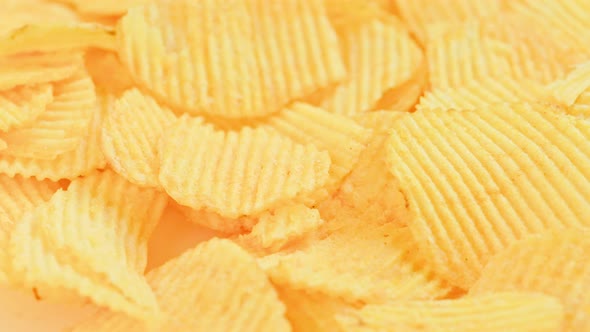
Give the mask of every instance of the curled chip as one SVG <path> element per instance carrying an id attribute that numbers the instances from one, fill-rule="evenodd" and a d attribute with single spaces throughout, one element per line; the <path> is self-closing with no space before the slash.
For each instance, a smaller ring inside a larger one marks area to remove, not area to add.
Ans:
<path id="1" fill-rule="evenodd" d="M 541 294 L 529 293 L 505 292 L 452 300 L 428 301 L 400 301 L 389 304 L 379 305 L 367 305 L 359 310 L 351 310 L 337 317 L 341 325 L 341 331 L 425 331 L 440 332 L 451 331 L 474 332 L 547 332 L 560 331 L 564 317 L 563 308 L 557 299 Z"/>
<path id="2" fill-rule="evenodd" d="M 184 117 L 168 128 L 163 136 L 159 153 L 160 161 L 160 171 L 159 180 L 166 192 L 179 203 L 197 210 L 205 208 L 226 218 L 238 218 L 245 215 L 254 215 L 299 196 L 311 193 L 326 182 L 330 165 L 330 158 L 327 152 L 320 152 L 315 146 L 297 144 L 291 140 L 272 131 L 262 128 L 255 129 L 245 128 L 238 132 L 221 132 L 201 123 L 201 119 Z"/>
<path id="3" fill-rule="evenodd" d="M 226 239 L 212 239 L 186 252 L 147 274 L 147 279 L 155 294 L 166 318 L 156 330 L 164 332 L 185 331 L 209 331 L 214 332 L 237 331 L 250 332 L 267 331 L 286 332 L 292 330 L 285 316 L 285 306 L 280 301 L 272 285 L 251 256 L 237 245 Z M 142 325 L 124 315 L 103 311 L 86 321 L 73 328 L 73 332 L 93 331 L 124 332 L 146 331 Z"/>
<path id="4" fill-rule="evenodd" d="M 417 112 L 399 119 L 392 131 L 387 152 L 391 172 L 398 180 L 406 195 L 409 216 L 408 224 L 420 248 L 424 251 L 438 273 L 457 286 L 467 289 L 472 285 L 491 256 L 523 236 L 555 227 L 590 225 L 590 141 L 590 123 L 555 111 L 554 105 L 516 104 L 470 111 L 446 111 L 436 110 Z"/>
<path id="5" fill-rule="evenodd" d="M 92 108 L 92 118 L 90 124 L 89 130 L 74 149 L 59 155 L 53 160 L 8 156 L 0 154 L 0 172 L 12 176 L 18 174 L 24 177 L 34 177 L 40 180 L 47 179 L 55 181 L 62 179 L 73 179 L 77 177 L 87 175 L 97 169 L 103 169 L 106 165 L 106 160 L 102 152 L 100 144 L 101 130 L 102 122 L 106 112 L 106 97 L 100 95 L 99 104 Z"/>
<path id="6" fill-rule="evenodd" d="M 61 81 L 71 77 L 83 66 L 83 61 L 82 54 L 73 52 L 61 53 L 57 52 L 55 53 L 42 53 L 22 54 L 0 57 L 0 90 L 5 90 L 13 88 L 20 85 L 27 85 L 43 83 L 51 83 L 57 81 Z"/>
<path id="7" fill-rule="evenodd" d="M 242 234 L 251 231 L 253 227 L 258 221 L 257 217 L 243 216 L 236 218 L 223 217 L 217 213 L 203 209 L 194 209 L 185 206 L 179 205 L 179 209 L 188 220 L 195 224 L 200 225 L 227 235 Z"/>
<path id="8" fill-rule="evenodd" d="M 92 81 L 85 70 L 80 70 L 68 79 L 53 84 L 53 101 L 47 105 L 47 109 L 43 112 L 29 125 L 0 134 L 0 138 L 7 143 L 7 148 L 2 151 L 2 155 L 40 159 L 54 159 L 61 154 L 73 150 L 80 142 L 88 130 L 93 111 L 96 104 L 96 97 Z"/>
<path id="9" fill-rule="evenodd" d="M 414 107 L 427 86 L 428 71 L 426 63 L 426 59 L 424 59 L 422 64 L 419 65 L 415 73 L 411 74 L 411 78 L 392 89 L 387 90 L 376 103 L 374 107 L 375 110 L 387 110 L 399 112 L 413 111 Z"/>
<path id="10" fill-rule="evenodd" d="M 9 90 L 0 91 L 0 132 L 5 132 L 12 129 L 28 125 L 43 113 L 48 105 L 53 101 L 53 88 L 51 84 L 38 84 L 40 85 L 22 86 L 16 87 Z"/>
<path id="11" fill-rule="evenodd" d="M 142 94 L 137 88 L 126 92 L 110 105 L 102 130 L 102 145 L 103 151 L 111 167 L 129 181 L 139 185 L 155 187 L 159 187 L 158 175 L 159 163 L 157 152 L 159 140 L 166 127 L 174 123 L 176 117 L 170 109 L 160 106 L 152 97 Z"/>
<path id="12" fill-rule="evenodd" d="M 153 190 L 141 189 L 129 183 L 112 171 L 95 172 L 95 173 L 73 181 L 66 190 L 58 190 L 47 203 L 42 204 L 23 216 L 16 226 L 10 241 L 14 273 L 25 287 L 58 288 L 72 290 L 98 304 L 151 323 L 159 318 L 159 309 L 153 294 L 143 276 L 147 260 L 147 241 L 166 205 L 167 197 Z"/>
<path id="13" fill-rule="evenodd" d="M 120 22 L 117 33 L 120 56 L 136 81 L 158 97 L 175 107 L 194 113 L 206 113 L 211 115 L 232 118 L 265 116 L 279 110 L 292 100 L 304 97 L 323 87 L 330 85 L 344 78 L 345 70 L 340 57 L 337 38 L 326 16 L 323 1 L 311 0 L 289 0 L 270 3 L 265 0 L 242 0 L 229 2 L 180 0 L 176 1 L 155 3 L 130 9 Z"/>
<path id="14" fill-rule="evenodd" d="M 4 37 L 0 36 L 0 56 L 19 53 L 42 52 L 53 52 L 94 47 L 111 50 L 116 49 L 116 41 L 113 29 L 95 24 L 81 23 L 69 25 L 62 24 L 48 24 L 44 25 L 34 24 L 28 24 L 12 31 Z"/>
<path id="15" fill-rule="evenodd" d="M 407 228 L 399 228 L 396 224 L 391 223 L 380 226 L 356 224 L 344 226 L 327 237 L 304 248 L 278 257 L 276 264 L 269 266 L 267 272 L 274 283 L 282 287 L 287 287 L 297 290 L 305 290 L 340 298 L 351 303 L 359 301 L 377 303 L 391 300 L 410 299 L 431 299 L 443 297 L 450 291 L 450 287 L 435 276 L 417 253 L 417 249 Z"/>
<path id="16" fill-rule="evenodd" d="M 2 10 L 0 13 L 0 38 L 12 30 L 27 24 L 35 24 L 56 23 L 61 24 L 78 22 L 79 19 L 73 11 L 63 5 L 57 4 L 42 0 L 2 0 Z"/>
<path id="17" fill-rule="evenodd" d="M 590 288 L 590 264 L 587 259 L 590 252 L 590 231 L 580 229 L 569 229 L 549 231 L 540 235 L 527 238 L 512 245 L 492 258 L 483 270 L 480 278 L 470 290 L 469 296 L 476 297 L 484 293 L 514 290 L 544 293 L 560 299 L 565 309 L 565 323 L 562 331 L 587 331 L 590 327 L 590 318 L 587 313 L 590 308 L 590 299 L 588 295 Z"/>
<path id="18" fill-rule="evenodd" d="M 20 220 L 23 214 L 33 209 L 37 206 L 49 200 L 53 194 L 58 188 L 58 184 L 47 181 L 39 181 L 30 178 L 16 177 L 9 177 L 5 175 L 0 175 L 0 285 L 5 285 L 11 283 L 11 259 L 9 253 L 9 242 L 10 236 L 15 226 Z"/>

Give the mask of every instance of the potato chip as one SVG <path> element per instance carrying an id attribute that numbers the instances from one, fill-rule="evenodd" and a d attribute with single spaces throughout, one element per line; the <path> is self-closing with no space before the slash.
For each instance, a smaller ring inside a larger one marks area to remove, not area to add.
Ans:
<path id="1" fill-rule="evenodd" d="M 14 29 L 26 24 L 33 24 L 56 23 L 61 24 L 71 22 L 78 22 L 79 20 L 76 14 L 68 8 L 62 5 L 42 0 L 2 0 L 2 12 L 0 12 L 0 36 L 5 34 Z"/>
<path id="2" fill-rule="evenodd" d="M 258 217 L 246 216 L 241 216 L 237 218 L 232 218 L 224 217 L 214 212 L 203 209 L 193 209 L 186 206 L 178 205 L 179 209 L 186 217 L 190 221 L 195 224 L 200 225 L 225 234 L 227 235 L 242 234 L 251 231 L 253 227 L 258 221 Z"/>
<path id="3" fill-rule="evenodd" d="M 83 64 L 82 54 L 71 52 L 61 53 L 23 54 L 0 57 L 0 90 L 7 90 L 20 85 L 28 85 L 44 83 L 50 83 L 64 80 L 75 74 Z"/>
<path id="4" fill-rule="evenodd" d="M 212 239 L 186 252 L 179 257 L 148 273 L 147 278 L 155 293 L 166 318 L 157 330 L 162 332 L 185 331 L 209 331 L 214 332 L 237 331 L 251 332 L 266 331 L 292 331 L 285 315 L 285 307 L 279 300 L 275 291 L 264 273 L 256 264 L 253 258 L 237 245 L 226 239 Z M 123 315 L 103 311 L 72 329 L 73 332 L 93 331 L 125 332 L 146 331 L 141 324 Z"/>
<path id="5" fill-rule="evenodd" d="M 61 2 L 72 6 L 79 12 L 85 14 L 89 14 L 105 16 L 117 16 L 125 14 L 128 9 L 149 2 L 148 0 L 103 0 L 99 1 L 87 0 L 51 0 L 57 2 Z"/>
<path id="6" fill-rule="evenodd" d="M 200 119 L 192 119 L 184 117 L 167 129 L 163 135 L 160 153 L 160 182 L 169 195 L 179 203 L 197 210 L 205 208 L 226 218 L 236 218 L 246 215 L 253 215 L 299 196 L 311 193 L 326 182 L 330 165 L 330 158 L 327 152 L 320 152 L 315 146 L 298 144 L 270 130 L 245 128 L 239 132 L 220 132 L 209 126 L 201 124 Z"/>
<path id="7" fill-rule="evenodd" d="M 379 110 L 387 110 L 403 112 L 409 111 L 413 111 L 416 104 L 427 86 L 428 72 L 425 58 L 423 63 L 419 65 L 415 73 L 412 74 L 410 79 L 392 89 L 387 90 L 376 103 L 374 109 Z"/>
<path id="8" fill-rule="evenodd" d="M 380 305 L 368 305 L 357 311 L 352 311 L 336 317 L 341 322 L 343 331 L 426 331 L 497 332 L 545 332 L 561 331 L 561 325 L 563 321 L 563 307 L 556 299 L 546 295 L 531 293 L 505 292 L 454 300 L 428 301 L 403 301 Z"/>
<path id="9" fill-rule="evenodd" d="M 236 241 L 239 244 L 263 251 L 276 252 L 288 245 L 304 238 L 311 233 L 319 228 L 323 221 L 318 210 L 301 204 L 284 205 L 272 211 L 263 213 L 258 219 L 258 221 L 253 227 L 250 233 L 237 237 Z"/>
<path id="10" fill-rule="evenodd" d="M 437 273 L 457 286 L 468 288 L 477 278 L 489 258 L 512 242 L 528 234 L 537 233 L 549 228 L 589 224 L 590 216 L 590 145 L 590 123 L 556 112 L 553 105 L 533 104 L 499 106 L 473 111 L 448 111 L 434 110 L 413 113 L 397 121 L 390 137 L 387 152 L 391 172 L 397 178 L 406 197 L 409 216 L 408 224 L 420 248 L 429 258 Z"/>
<path id="11" fill-rule="evenodd" d="M 551 231 L 519 241 L 494 256 L 485 267 L 480 278 L 470 290 L 470 296 L 475 297 L 485 293 L 502 291 L 515 290 L 544 293 L 560 299 L 565 309 L 565 322 L 562 331 L 587 331 L 590 327 L 590 318 L 588 314 L 590 307 L 590 300 L 587 295 L 590 290 L 590 265 L 587 258 L 590 251 L 590 234 L 589 230 L 572 229 L 563 231 Z"/>
<path id="12" fill-rule="evenodd" d="M 121 20 L 118 31 L 119 54 L 136 81 L 156 96 L 173 106 L 192 113 L 202 112 L 211 115 L 232 118 L 264 116 L 278 111 L 289 102 L 312 93 L 318 89 L 332 84 L 344 78 L 345 70 L 339 53 L 337 37 L 326 17 L 323 1 L 309 0 L 289 0 L 269 4 L 266 0 L 221 2 L 209 0 L 196 3 L 188 0 L 156 3 L 131 9 Z"/>
<path id="13" fill-rule="evenodd" d="M 102 149 L 111 167 L 129 181 L 142 186 L 159 187 L 158 173 L 159 169 L 159 163 L 157 152 L 159 140 L 165 128 L 175 122 L 176 117 L 170 109 L 160 106 L 152 97 L 142 94 L 137 88 L 126 92 L 112 104 L 108 111 L 102 130 Z"/>
<path id="14" fill-rule="evenodd" d="M 166 196 L 152 190 L 141 189 L 129 183 L 112 171 L 97 172 L 72 182 L 66 191 L 60 190 L 46 203 L 40 205 L 22 217 L 11 236 L 11 250 L 14 272 L 26 287 L 64 288 L 74 291 L 98 304 L 151 323 L 159 318 L 159 309 L 151 289 L 142 275 L 147 261 L 147 241 L 168 201 Z"/>
<path id="15" fill-rule="evenodd" d="M 403 26 L 403 24 L 395 19 L 388 11 L 389 7 L 388 0 L 324 0 L 327 14 L 330 21 L 337 31 L 353 28 L 354 29 L 362 25 L 375 20 L 384 21 L 396 21 L 398 26 Z"/>
<path id="16" fill-rule="evenodd" d="M 400 228 L 392 223 L 379 226 L 360 223 L 356 225 L 348 225 L 334 232 L 327 237 L 295 252 L 279 257 L 276 265 L 269 267 L 267 272 L 274 283 L 280 286 L 320 293 L 339 298 L 352 303 L 359 301 L 377 303 L 391 300 L 412 299 L 431 299 L 441 297 L 450 291 L 450 287 L 436 277 L 416 254 L 416 247 L 408 228 Z"/>
<path id="17" fill-rule="evenodd" d="M 424 57 L 421 50 L 410 36 L 408 31 L 402 25 L 374 20 L 355 28 L 348 28 L 340 33 L 341 48 L 349 74 L 346 81 L 335 89 L 331 96 L 321 102 L 321 106 L 331 112 L 347 115 L 373 110 L 385 92 L 398 86 L 410 79 L 417 71 L 417 67 L 422 64 Z"/>
<path id="18" fill-rule="evenodd" d="M 106 165 L 106 160 L 102 152 L 100 142 L 102 122 L 106 112 L 105 103 L 105 97 L 101 96 L 99 101 L 103 105 L 96 105 L 93 109 L 93 115 L 88 133 L 84 136 L 75 149 L 59 155 L 52 160 L 7 156 L 0 154 L 0 172 L 14 177 L 17 174 L 27 177 L 34 177 L 40 180 L 47 179 L 55 181 L 62 179 L 73 179 L 77 177 L 86 175 L 97 169 L 103 169 Z"/>
<path id="19" fill-rule="evenodd" d="M 4 285 L 9 284 L 11 279 L 10 266 L 11 259 L 8 252 L 9 239 L 13 229 L 23 214 L 50 199 L 53 194 L 58 188 L 58 184 L 47 181 L 38 181 L 34 179 L 19 177 L 9 177 L 5 175 L 0 175 L 0 284 Z"/>
<path id="20" fill-rule="evenodd" d="M 5 132 L 12 129 L 27 125 L 35 120 L 42 113 L 46 110 L 47 105 L 53 101 L 53 88 L 51 84 L 40 84 L 32 86 L 21 86 L 8 90 L 0 91 L 0 131 Z"/>
<path id="21" fill-rule="evenodd" d="M 110 94 L 119 95 L 123 92 L 133 87 L 134 83 L 127 70 L 120 61 L 116 53 L 98 49 L 90 49 L 85 54 L 85 61 L 86 67 L 94 83 L 97 90 Z"/>
<path id="22" fill-rule="evenodd" d="M 581 64 L 574 69 L 564 78 L 560 80 L 557 80 L 548 85 L 548 89 L 553 92 L 553 96 L 558 100 L 568 106 L 567 111 L 569 114 L 590 117 L 590 62 L 586 62 Z"/>
<path id="23" fill-rule="evenodd" d="M 397 111 L 379 110 L 377 111 L 367 112 L 358 114 L 352 117 L 356 122 L 362 126 L 373 130 L 373 138 L 381 134 L 388 133 L 390 128 L 392 128 L 397 120 L 409 113 L 402 111 Z"/>
<path id="24" fill-rule="evenodd" d="M 8 144 L 7 148 L 2 151 L 2 155 L 40 159 L 54 159 L 61 154 L 73 150 L 80 142 L 88 130 L 94 107 L 96 103 L 96 97 L 92 81 L 85 70 L 81 70 L 70 78 L 53 84 L 53 101 L 47 105 L 47 109 L 34 121 L 30 125 L 4 133 L 0 133 L 0 138 Z"/>
<path id="25" fill-rule="evenodd" d="M 57 24 L 28 24 L 11 31 L 5 36 L 0 36 L 0 56 L 20 53 L 39 52 L 55 52 L 92 47 L 100 48 L 110 50 L 116 50 L 116 42 L 114 29 L 108 27 L 95 24 L 81 23 L 68 25 L 63 23 Z"/>

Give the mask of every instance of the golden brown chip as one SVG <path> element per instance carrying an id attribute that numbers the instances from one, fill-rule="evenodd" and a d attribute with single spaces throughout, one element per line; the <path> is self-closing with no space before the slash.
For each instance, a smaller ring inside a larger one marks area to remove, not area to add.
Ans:
<path id="1" fill-rule="evenodd" d="M 0 57 L 0 90 L 5 90 L 13 88 L 20 85 L 28 85 L 44 83 L 50 83 L 67 79 L 76 73 L 83 65 L 82 58 L 82 54 L 71 52 L 65 53 L 44 53 L 22 54 Z"/>
<path id="2" fill-rule="evenodd" d="M 322 0 L 289 0 L 270 3 L 265 0 L 221 2 L 211 0 L 195 2 L 188 0 L 155 3 L 130 9 L 118 26 L 119 55 L 136 81 L 156 96 L 171 105 L 194 114 L 201 112 L 216 116 L 232 118 L 264 116 L 278 111 L 292 100 L 304 97 L 322 87 L 330 85 L 344 78 L 345 70 L 340 57 L 337 38 L 327 19 Z"/>
<path id="3" fill-rule="evenodd" d="M 14 274 L 24 287 L 33 287 L 67 289 L 89 298 L 95 303 L 151 323 L 159 319 L 159 308 L 153 293 L 143 276 L 147 260 L 147 241 L 168 201 L 166 196 L 152 190 L 141 189 L 129 183 L 112 171 L 96 172 L 73 181 L 65 191 L 60 190 L 47 202 L 26 213 L 16 225 L 10 240 L 13 269 Z"/>
<path id="4" fill-rule="evenodd" d="M 211 239 L 147 274 L 147 279 L 154 291 L 166 318 L 156 330 L 163 332 L 186 331 L 209 331 L 214 332 L 237 331 L 249 332 L 268 331 L 284 332 L 292 330 L 285 316 L 285 306 L 279 300 L 276 292 L 264 273 L 249 254 L 231 241 L 222 239 Z M 145 327 L 126 316 L 103 311 L 72 329 L 73 332 L 91 331 L 96 332 L 136 332 L 145 331 Z"/>
<path id="5" fill-rule="evenodd" d="M 168 126 L 174 123 L 176 117 L 170 109 L 160 106 L 153 98 L 141 93 L 137 88 L 126 92 L 110 105 L 102 130 L 102 149 L 111 167 L 129 181 L 138 185 L 158 188 L 160 186 L 158 178 L 159 162 L 157 154 L 158 144 L 164 130 Z"/>
<path id="6" fill-rule="evenodd" d="M 133 87 L 134 83 L 127 70 L 120 61 L 116 53 L 98 49 L 91 49 L 86 52 L 85 57 L 85 61 L 86 67 L 97 89 L 106 93 L 118 95 L 127 90 Z"/>
<path id="7" fill-rule="evenodd" d="M 274 132 L 263 128 L 254 129 L 246 128 L 238 132 L 221 132 L 201 123 L 202 119 L 183 117 L 165 131 L 159 153 L 160 163 L 160 172 L 159 179 L 166 192 L 179 203 L 197 210 L 205 208 L 226 218 L 238 218 L 245 215 L 254 215 L 297 197 L 311 193 L 320 187 L 327 181 L 330 164 L 329 153 L 319 151 L 315 146 L 297 144 L 293 141 Z"/>
<path id="8" fill-rule="evenodd" d="M 392 174 L 397 178 L 407 200 L 408 224 L 420 248 L 427 256 L 438 273 L 456 285 L 466 289 L 473 284 L 490 257 L 514 241 L 528 234 L 538 233 L 549 228 L 589 224 L 590 220 L 590 138 L 590 123 L 555 111 L 555 106 L 540 104 L 517 104 L 500 106 L 473 111 L 450 111 L 436 110 L 417 112 L 402 118 L 396 122 L 388 143 L 387 156 Z"/>
<path id="9" fill-rule="evenodd" d="M 50 0 L 55 2 L 59 2 L 73 6 L 79 13 L 87 14 L 105 16 L 117 16 L 125 14 L 129 8 L 150 2 L 149 0 L 103 0 L 99 1 L 89 0 Z"/>
<path id="10" fill-rule="evenodd" d="M 0 91 L 0 132 L 5 132 L 12 129 L 28 125 L 39 117 L 46 109 L 47 105 L 53 101 L 53 88 L 51 84 L 41 84 L 30 86 L 21 86 L 8 90 Z"/>
<path id="11" fill-rule="evenodd" d="M 590 318 L 588 314 L 590 307 L 590 300 L 587 295 L 590 290 L 590 265 L 588 258 L 590 251 L 590 231 L 579 229 L 571 229 L 560 231 L 550 231 L 537 236 L 530 237 L 515 243 L 492 258 L 485 267 L 480 278 L 470 290 L 470 296 L 475 297 L 485 293 L 514 290 L 544 293 L 557 298 L 563 303 L 565 310 L 565 322 L 561 331 L 587 331 L 590 327 Z"/>

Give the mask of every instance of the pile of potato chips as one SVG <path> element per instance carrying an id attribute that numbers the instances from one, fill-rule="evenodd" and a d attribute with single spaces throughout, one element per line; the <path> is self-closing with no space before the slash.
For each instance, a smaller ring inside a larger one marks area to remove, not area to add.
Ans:
<path id="1" fill-rule="evenodd" d="M 81 332 L 178 331 L 262 332 L 490 331 L 590 331 L 590 2 L 583 0 L 109 0 L 0 0 L 0 285 L 44 303 L 91 308 L 91 315 L 70 321 L 66 331 Z M 14 331 L 0 322 L 0 330 Z"/>

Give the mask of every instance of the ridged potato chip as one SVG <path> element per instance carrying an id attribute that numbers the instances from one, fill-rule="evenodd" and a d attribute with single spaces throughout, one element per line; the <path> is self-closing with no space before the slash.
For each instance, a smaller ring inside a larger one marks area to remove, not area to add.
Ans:
<path id="1" fill-rule="evenodd" d="M 377 303 L 393 300 L 412 299 L 432 299 L 444 296 L 450 291 L 450 287 L 431 272 L 421 257 L 416 254 L 416 246 L 408 229 L 390 223 L 381 226 L 356 224 L 345 226 L 335 231 L 327 237 L 304 248 L 279 257 L 275 265 L 268 268 L 267 272 L 274 283 L 282 287 L 287 287 L 297 290 L 305 290 L 340 298 L 351 303 L 359 301 Z"/>
<path id="2" fill-rule="evenodd" d="M 547 86 L 547 89 L 551 91 L 557 100 L 569 106 L 567 109 L 568 114 L 590 117 L 590 62 L 584 62 L 569 72 L 565 78 L 553 82 Z"/>
<path id="3" fill-rule="evenodd" d="M 292 331 L 289 323 L 285 317 L 285 307 L 279 300 L 276 292 L 264 273 L 256 264 L 253 258 L 236 244 L 224 239 L 212 239 L 186 252 L 147 274 L 147 279 L 155 293 L 166 318 L 156 330 L 163 332 L 186 331 L 206 331 L 215 332 L 238 331 L 248 332 L 269 331 L 277 332 Z M 103 311 L 72 329 L 72 332 L 90 331 L 95 332 L 138 332 L 146 330 L 139 323 L 123 315 Z"/>
<path id="4" fill-rule="evenodd" d="M 352 332 L 400 331 L 408 332 L 417 331 L 448 332 L 551 332 L 560 331 L 564 316 L 563 309 L 558 300 L 552 297 L 540 294 L 530 293 L 506 292 L 453 300 L 429 301 L 402 301 L 394 303 L 381 305 L 368 305 L 357 311 L 352 310 L 347 313 L 336 317 L 341 323 L 342 331 Z"/>
<path id="5" fill-rule="evenodd" d="M 418 67 L 416 72 L 411 75 L 411 78 L 396 87 L 385 92 L 377 102 L 374 108 L 376 110 L 386 110 L 402 112 L 412 112 L 420 97 L 427 87 L 428 71 L 426 58 Z"/>
<path id="6" fill-rule="evenodd" d="M 299 196 L 311 193 L 320 187 L 327 181 L 330 164 L 330 158 L 327 152 L 321 152 L 315 146 L 297 144 L 293 141 L 274 132 L 263 128 L 254 129 L 246 128 L 238 132 L 221 132 L 201 123 L 201 119 L 184 117 L 180 119 L 165 131 L 159 153 L 160 161 L 160 170 L 159 179 L 166 192 L 179 203 L 197 210 L 205 208 L 226 218 L 236 218 L 246 215 L 255 215 Z"/>
<path id="7" fill-rule="evenodd" d="M 47 106 L 46 110 L 39 115 L 31 124 L 5 133 L 0 133 L 0 138 L 7 143 L 7 148 L 2 151 L 2 155 L 7 156 L 53 160 L 59 155 L 72 150 L 77 146 L 88 131 L 89 126 L 96 103 L 96 97 L 92 81 L 85 70 L 80 70 L 70 78 L 53 84 L 53 100 Z"/>
<path id="8" fill-rule="evenodd" d="M 85 61 L 86 67 L 94 83 L 97 90 L 103 93 L 112 94 L 118 96 L 135 85 L 133 81 L 126 69 L 120 61 L 117 54 L 113 52 L 97 49 L 90 49 L 85 54 Z M 112 74 L 116 72 L 116 76 Z"/>
<path id="9" fill-rule="evenodd" d="M 11 260 L 9 253 L 9 242 L 10 236 L 15 226 L 20 220 L 23 214 L 43 203 L 49 200 L 58 187 L 57 183 L 53 183 L 48 181 L 39 181 L 30 178 L 16 177 L 9 177 L 5 175 L 0 175 L 0 285 L 10 284 L 11 276 L 10 268 Z"/>
<path id="10" fill-rule="evenodd" d="M 420 248 L 430 260 L 437 273 L 457 286 L 467 288 L 475 282 L 485 264 L 494 254 L 525 235 L 541 232 L 549 228 L 583 225 L 588 226 L 590 221 L 590 140 L 590 123 L 555 111 L 554 105 L 534 104 L 515 104 L 470 111 L 452 111 L 432 110 L 413 113 L 397 121 L 389 140 L 387 152 L 391 172 L 398 180 L 407 200 L 408 224 Z"/>
<path id="11" fill-rule="evenodd" d="M 69 52 L 65 53 L 42 53 L 22 54 L 0 57 L 0 90 L 5 90 L 13 88 L 20 85 L 28 85 L 44 83 L 50 83 L 67 79 L 76 73 L 83 65 L 82 53 Z"/>
<path id="12" fill-rule="evenodd" d="M 120 22 L 117 33 L 120 57 L 137 82 L 159 98 L 173 106 L 195 114 L 200 112 L 228 118 L 257 117 L 276 112 L 293 100 L 303 97 L 344 78 L 345 70 L 339 53 L 337 37 L 326 16 L 323 1 L 309 0 L 289 0 L 270 3 L 266 0 L 221 2 L 209 0 L 196 3 L 189 0 L 154 3 L 130 9 Z"/>
<path id="13" fill-rule="evenodd" d="M 129 181 L 138 185 L 159 188 L 159 162 L 157 154 L 159 141 L 166 127 L 173 124 L 177 118 L 171 110 L 160 105 L 151 97 L 142 93 L 136 89 L 126 91 L 123 95 L 113 102 L 108 111 L 103 125 L 101 138 L 103 152 L 112 168 Z"/>
<path id="14" fill-rule="evenodd" d="M 40 85 L 22 86 L 16 87 L 9 90 L 0 91 L 0 132 L 5 132 L 11 129 L 17 128 L 21 126 L 25 126 L 32 122 L 44 112 L 46 108 L 53 100 L 53 86 L 50 84 L 38 84 Z"/>
<path id="15" fill-rule="evenodd" d="M 88 132 L 81 140 L 76 148 L 72 150 L 59 155 L 52 160 L 7 156 L 0 154 L 0 172 L 10 176 L 21 175 L 25 177 L 34 177 L 40 180 L 47 179 L 55 181 L 63 179 L 73 179 L 77 177 L 87 175 L 97 169 L 103 169 L 106 165 L 106 159 L 102 152 L 100 143 L 101 131 L 103 119 L 106 114 L 106 97 L 100 96 L 99 104 L 93 107 L 93 114 Z"/>
<path id="16" fill-rule="evenodd" d="M 14 29 L 26 24 L 55 23 L 78 22 L 79 19 L 73 11 L 63 5 L 57 4 L 42 0 L 2 0 L 2 12 L 0 12 L 0 38 L 5 34 Z"/>
<path id="17" fill-rule="evenodd" d="M 67 289 L 89 298 L 95 303 L 151 323 L 160 318 L 158 304 L 143 275 L 147 260 L 147 241 L 166 205 L 167 197 L 155 191 L 138 188 L 111 171 L 95 173 L 73 181 L 66 190 L 60 190 L 47 202 L 26 213 L 16 225 L 10 240 L 10 252 L 13 256 L 13 272 L 25 286 Z"/>
<path id="18" fill-rule="evenodd" d="M 469 295 L 475 297 L 485 293 L 514 290 L 544 293 L 557 298 L 563 303 L 565 310 L 565 322 L 561 331 L 588 331 L 590 327 L 590 299 L 587 295 L 590 291 L 590 265 L 588 258 L 590 251 L 590 231 L 581 229 L 571 229 L 562 231 L 551 231 L 519 241 L 494 256 L 485 267 L 480 278 L 470 290 Z"/>

